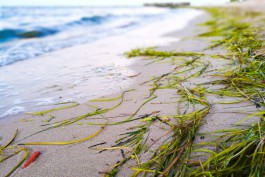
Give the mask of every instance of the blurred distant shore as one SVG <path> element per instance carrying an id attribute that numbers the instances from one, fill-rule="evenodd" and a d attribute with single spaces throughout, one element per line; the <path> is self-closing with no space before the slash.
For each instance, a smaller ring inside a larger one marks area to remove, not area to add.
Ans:
<path id="1" fill-rule="evenodd" d="M 159 7 L 174 8 L 187 7 L 191 5 L 191 3 L 189 2 L 180 2 L 178 3 L 148 3 L 144 4 L 144 6 L 151 7 Z"/>

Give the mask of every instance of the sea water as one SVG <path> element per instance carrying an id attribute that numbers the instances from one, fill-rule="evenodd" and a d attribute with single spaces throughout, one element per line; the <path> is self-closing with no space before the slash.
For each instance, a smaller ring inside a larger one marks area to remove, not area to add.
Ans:
<path id="1" fill-rule="evenodd" d="M 163 37 L 164 34 L 183 28 L 193 19 L 201 13 L 200 11 L 188 9 L 172 9 L 149 7 L 0 7 L 0 14 L 0 118 L 6 117 L 28 111 L 37 110 L 47 105 L 52 105 L 62 102 L 71 101 L 84 102 L 89 99 L 108 94 L 127 87 L 131 81 L 128 76 L 134 74 L 129 67 L 132 61 L 128 61 L 123 55 L 124 52 L 133 48 L 152 46 L 165 44 L 177 40 L 176 38 Z"/>
<path id="2" fill-rule="evenodd" d="M 92 8 L 90 7 L 2 7 L 0 10 L 0 66 L 2 66 L 23 60 L 29 59 L 45 53 L 83 43 L 91 42 L 104 37 L 122 33 L 160 18 L 166 17 L 170 10 L 165 9 L 134 7 L 135 8 L 107 7 Z"/>

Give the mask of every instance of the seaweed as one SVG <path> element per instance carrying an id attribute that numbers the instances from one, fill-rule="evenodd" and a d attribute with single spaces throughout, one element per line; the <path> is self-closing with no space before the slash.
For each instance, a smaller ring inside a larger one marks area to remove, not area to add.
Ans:
<path id="1" fill-rule="evenodd" d="M 156 50 L 149 48 L 145 49 L 134 49 L 124 54 L 129 58 L 134 57 L 140 56 L 153 57 L 159 57 L 166 58 L 176 56 L 194 57 L 195 56 L 201 56 L 205 55 L 203 53 L 189 52 L 169 52 Z"/>
<path id="2" fill-rule="evenodd" d="M 171 63 L 175 68 L 165 73 L 145 81 L 142 85 L 149 83 L 149 94 L 132 114 L 122 120 L 114 122 L 108 122 L 108 118 L 103 115 L 115 109 L 124 103 L 124 95 L 132 90 L 125 91 L 117 97 L 96 99 L 90 102 L 114 102 L 114 106 L 107 108 L 99 108 L 93 105 L 94 110 L 82 115 L 57 122 L 48 121 L 47 127 L 35 133 L 21 139 L 18 142 L 35 135 L 52 129 L 70 125 L 96 115 L 107 121 L 103 123 L 87 122 L 89 126 L 101 126 L 97 132 L 82 139 L 62 142 L 30 142 L 20 143 L 13 155 L 23 151 L 27 152 L 22 160 L 9 174 L 13 173 L 27 157 L 28 151 L 24 146 L 41 145 L 63 145 L 81 143 L 97 136 L 106 126 L 115 126 L 135 121 L 136 126 L 128 128 L 126 133 L 121 133 L 119 137 L 111 147 L 99 147 L 93 148 L 100 153 L 117 150 L 121 151 L 122 159 L 103 172 L 107 176 L 116 176 L 125 163 L 131 162 L 132 176 L 236 176 L 265 176 L 264 158 L 265 126 L 264 118 L 265 96 L 265 62 L 264 41 L 260 33 L 264 25 L 258 21 L 261 13 L 243 10 L 239 8 L 229 7 L 208 7 L 203 9 L 212 15 L 213 19 L 200 25 L 209 27 L 208 31 L 197 36 L 202 39 L 215 38 L 206 50 L 211 50 L 216 47 L 220 47 L 226 50 L 227 54 L 210 54 L 195 52 L 164 51 L 152 48 L 131 50 L 124 55 L 128 57 L 141 57 L 152 60 L 149 64 L 164 61 Z M 236 104 L 244 102 L 258 110 L 254 112 L 233 112 L 247 116 L 236 123 L 235 128 L 220 130 L 203 134 L 197 132 L 204 123 L 213 106 L 208 99 L 209 95 L 232 98 L 232 101 L 220 101 L 213 104 Z M 156 92 L 163 89 L 173 90 L 176 94 L 168 104 L 174 103 L 176 107 L 176 114 L 172 115 L 163 114 L 159 111 L 138 115 L 139 111 L 148 104 L 157 99 Z M 156 140 L 150 138 L 150 129 L 158 120 L 166 132 Z M 217 70 L 211 70 L 211 62 L 204 57 L 212 60 L 221 59 L 230 63 Z M 77 106 L 77 102 L 70 105 L 34 113 L 31 115 L 40 116 L 55 111 Z M 9 150 L 17 134 L 5 145 L 0 147 L 1 154 Z M 260 119 L 251 125 L 245 126 L 238 126 L 254 117 Z M 206 76 L 215 79 L 204 83 L 197 83 L 194 79 L 198 80 Z M 147 152 L 153 155 L 148 159 L 141 159 L 141 155 Z M 157 148 L 151 149 L 152 145 L 163 139 Z M 211 134 L 211 140 L 207 142 L 205 136 Z M 197 143 L 195 139 L 200 135 L 201 142 Z M 5 157 L 0 159 L 0 163 L 9 158 Z M 89 148 L 105 144 L 99 143 Z M 211 89 L 216 85 L 221 87 Z M 249 21 L 246 19 L 254 19 Z"/>
<path id="3" fill-rule="evenodd" d="M 26 159 L 28 157 L 29 153 L 29 149 L 22 146 L 13 146 L 11 145 L 14 141 L 16 138 L 18 134 L 18 130 L 16 130 L 15 134 L 13 136 L 5 145 L 1 146 L 0 147 L 0 163 L 2 163 L 12 157 L 24 151 L 25 152 L 22 158 L 18 162 L 11 170 L 8 174 L 5 175 L 5 177 L 7 177 L 11 176 L 14 172 L 14 171 L 18 169 Z M 6 151 L 10 152 L 7 155 Z M 10 153 L 11 151 L 11 155 Z"/>

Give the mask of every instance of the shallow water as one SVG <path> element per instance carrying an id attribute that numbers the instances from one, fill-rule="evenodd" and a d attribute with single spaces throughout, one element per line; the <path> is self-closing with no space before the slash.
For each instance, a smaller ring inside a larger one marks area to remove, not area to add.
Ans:
<path id="1" fill-rule="evenodd" d="M 160 45 L 176 42 L 179 39 L 172 37 L 163 37 L 163 35 L 176 30 L 184 28 L 190 20 L 201 14 L 201 11 L 186 9 L 179 9 L 178 12 L 168 12 L 169 17 L 163 13 L 154 20 L 147 23 L 129 28 L 118 34 L 107 35 L 103 37 L 102 36 L 95 40 L 82 43 L 72 43 L 70 47 L 57 49 L 52 52 L 47 52 L 36 57 L 27 58 L 22 61 L 0 67 L 0 118 L 6 118 L 24 112 L 39 110 L 46 108 L 60 102 L 71 101 L 85 102 L 89 99 L 112 93 L 126 88 L 131 84 L 133 79 L 128 77 L 136 73 L 130 69 L 130 65 L 135 61 L 133 59 L 129 60 L 123 55 L 125 51 L 135 48 Z M 14 39 L 7 43 L 19 43 L 24 40 L 30 43 L 41 42 L 45 42 L 47 38 L 56 41 L 56 36 L 49 36 L 33 39 Z M 22 50 L 27 52 L 27 48 Z"/>

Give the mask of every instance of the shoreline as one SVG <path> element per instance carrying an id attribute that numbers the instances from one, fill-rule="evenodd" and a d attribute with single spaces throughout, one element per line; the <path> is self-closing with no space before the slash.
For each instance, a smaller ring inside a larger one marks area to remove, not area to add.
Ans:
<path id="1" fill-rule="evenodd" d="M 154 152 L 158 149 L 162 150 L 170 138 L 174 142 L 179 142 L 178 135 L 185 140 L 178 149 L 178 145 L 174 151 L 189 153 L 191 147 L 190 142 L 197 143 L 211 141 L 211 135 L 207 136 L 208 132 L 236 127 L 233 125 L 247 116 L 239 113 L 243 110 L 256 113 L 257 109 L 250 100 L 239 102 L 235 105 L 227 104 L 220 104 L 220 102 L 230 102 L 236 100 L 232 97 L 227 97 L 220 94 L 210 94 L 204 95 L 206 91 L 210 93 L 223 87 L 220 85 L 211 85 L 201 89 L 200 84 L 217 81 L 222 78 L 220 67 L 230 67 L 231 61 L 223 56 L 228 57 L 226 48 L 220 46 L 213 49 L 206 49 L 214 38 L 197 38 L 198 34 L 207 34 L 208 30 L 206 26 L 193 25 L 187 26 L 194 29 L 182 30 L 189 33 L 185 39 L 167 46 L 159 47 L 154 51 L 152 49 L 139 51 L 131 54 L 138 56 L 132 68 L 137 68 L 134 85 L 130 87 L 131 90 L 101 98 L 72 108 L 50 112 L 55 118 L 49 123 L 41 121 L 51 118 L 49 114 L 42 116 L 32 116 L 33 121 L 23 123 L 19 122 L 12 122 L 12 128 L 7 128 L 2 123 L 6 136 L 4 141 L 10 139 L 17 126 L 20 130 L 14 144 L 26 142 L 25 146 L 42 152 L 41 157 L 26 170 L 17 170 L 14 176 L 56 176 L 64 174 L 66 176 L 97 176 L 108 175 L 129 176 L 138 170 L 145 170 L 146 167 L 142 164 L 152 157 Z M 96 137 L 76 144 L 63 146 L 46 146 L 38 143 L 34 147 L 27 142 L 66 142 L 79 140 L 100 131 Z M 40 124 L 50 124 L 51 129 L 23 140 L 20 139 L 37 131 Z M 119 138 L 124 137 L 126 132 L 131 132 L 135 130 L 139 132 L 132 134 L 137 144 L 130 144 Z M 255 124 L 260 118 L 255 116 L 254 120 L 248 120 L 241 127 L 247 127 L 251 124 Z M 7 170 L 16 159 L 12 158 L 0 169 Z M 209 16 L 203 16 L 200 22 L 205 22 L 209 20 Z M 61 125 L 56 128 L 52 127 L 57 125 L 56 121 Z M 167 168 L 159 171 L 167 173 Z M 193 104 L 189 106 L 189 99 Z M 136 167 L 133 171 L 130 167 Z M 184 102 L 187 97 L 188 103 Z M 110 148 L 107 152 L 105 148 Z M 180 150 L 184 148 L 188 151 Z M 182 36 L 186 35 L 180 32 Z M 233 92 L 239 94 L 241 92 Z"/>
<path id="2" fill-rule="evenodd" d="M 165 32 L 173 30 L 176 25 L 165 28 L 154 33 L 152 29 L 159 28 L 159 24 L 153 23 L 144 27 L 123 34 L 105 38 L 101 40 L 92 43 L 84 44 L 64 49 L 43 55 L 35 59 L 22 61 L 1 69 L 0 74 L 4 80 L 7 80 L 7 84 L 12 86 L 17 93 L 13 93 L 10 91 L 6 91 L 10 96 L 6 98 L 4 108 L 0 109 L 2 113 L 0 116 L 8 118 L 7 114 L 12 116 L 14 108 L 14 113 L 19 112 L 26 112 L 37 111 L 41 109 L 49 109 L 54 104 L 62 102 L 75 101 L 83 103 L 89 99 L 93 99 L 103 95 L 107 95 L 111 92 L 118 92 L 120 87 L 123 89 L 128 87 L 133 79 L 131 76 L 137 74 L 128 66 L 135 61 L 126 58 L 123 53 L 134 48 L 148 47 L 150 46 L 167 44 L 178 39 L 173 36 L 160 36 Z M 179 27 L 185 26 L 185 20 L 189 21 L 192 16 L 198 15 L 197 12 L 184 12 L 189 15 L 186 17 L 173 16 L 177 19 Z M 168 19 L 160 25 L 170 26 L 168 24 L 172 23 L 172 19 Z M 27 88 L 30 85 L 30 92 L 29 94 Z M 27 66 L 27 72 L 24 71 L 25 66 Z M 138 40 L 140 37 L 143 41 Z M 20 78 L 19 80 L 15 78 Z"/>

